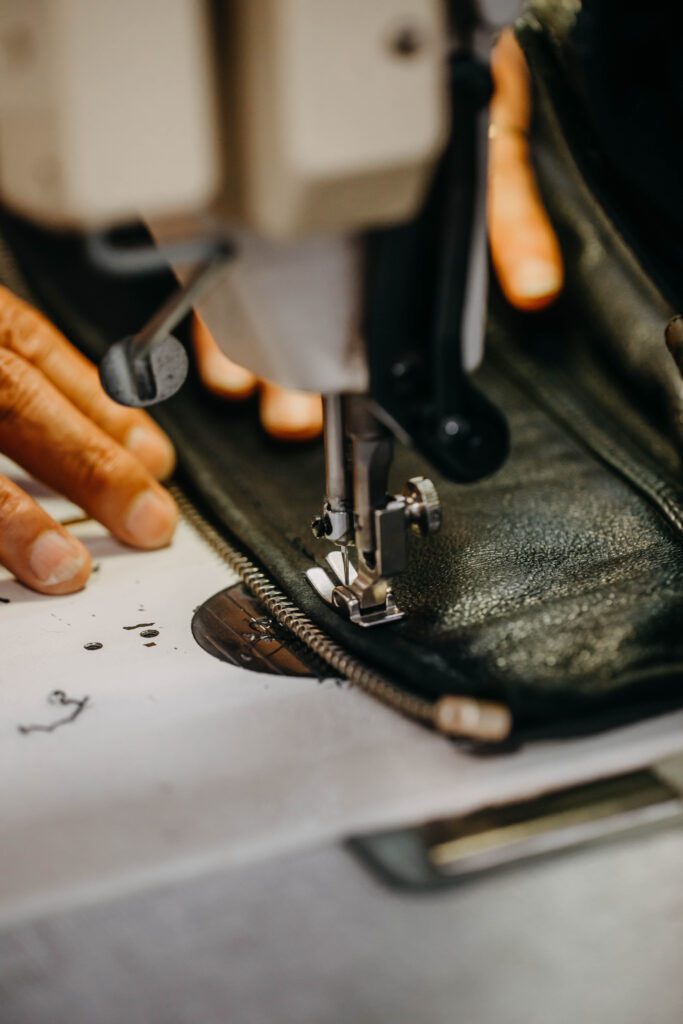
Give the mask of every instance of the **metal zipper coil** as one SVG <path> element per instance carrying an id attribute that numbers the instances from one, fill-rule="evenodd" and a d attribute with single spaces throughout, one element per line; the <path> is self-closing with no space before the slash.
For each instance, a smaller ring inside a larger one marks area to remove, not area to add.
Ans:
<path id="1" fill-rule="evenodd" d="M 406 693 L 379 674 L 359 661 L 331 639 L 282 592 L 250 558 L 242 553 L 219 533 L 205 518 L 178 485 L 173 484 L 169 489 L 186 521 L 229 567 L 233 569 L 252 593 L 258 598 L 275 621 L 288 630 L 336 673 L 384 704 L 415 720 L 438 728 L 437 704 Z"/>

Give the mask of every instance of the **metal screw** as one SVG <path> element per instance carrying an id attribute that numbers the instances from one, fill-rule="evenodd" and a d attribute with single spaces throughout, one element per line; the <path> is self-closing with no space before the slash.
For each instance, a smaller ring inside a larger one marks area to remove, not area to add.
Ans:
<path id="1" fill-rule="evenodd" d="M 433 482 L 427 478 L 421 476 L 412 478 L 405 484 L 403 491 L 406 517 L 412 530 L 423 537 L 435 533 L 440 529 L 442 517 L 440 500 Z"/>
<path id="2" fill-rule="evenodd" d="M 396 56 L 403 58 L 409 58 L 414 56 L 422 49 L 425 39 L 424 34 L 418 26 L 412 25 L 403 25 L 392 36 L 390 42 L 390 50 Z"/>
<path id="3" fill-rule="evenodd" d="M 327 535 L 326 524 L 323 516 L 315 516 L 311 522 L 312 533 L 316 539 L 323 539 Z"/>

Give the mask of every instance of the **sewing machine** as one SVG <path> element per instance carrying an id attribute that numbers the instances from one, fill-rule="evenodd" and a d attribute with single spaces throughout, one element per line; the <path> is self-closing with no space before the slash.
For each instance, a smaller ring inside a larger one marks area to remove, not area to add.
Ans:
<path id="1" fill-rule="evenodd" d="M 0 190 L 7 205 L 44 225 L 89 231 L 92 258 L 113 273 L 164 261 L 194 267 L 181 289 L 140 333 L 113 346 L 100 368 L 104 386 L 117 401 L 140 406 L 163 400 L 179 388 L 187 371 L 187 355 L 171 331 L 195 304 L 229 357 L 283 386 L 323 392 L 326 477 L 322 508 L 313 521 L 314 534 L 339 549 L 307 574 L 321 597 L 362 627 L 400 619 L 390 581 L 406 567 L 406 530 L 428 535 L 439 529 L 441 514 L 437 489 L 428 478 L 414 478 L 396 495 L 388 493 L 393 438 L 412 445 L 445 477 L 467 483 L 495 471 L 507 454 L 507 429 L 502 417 L 468 378 L 481 359 L 486 291 L 485 197 L 487 105 L 492 86 L 486 60 L 494 29 L 512 20 L 516 3 L 486 2 L 481 18 L 473 0 L 239 0 L 209 4 L 196 0 L 29 0 L 1 0 L 0 13 Z M 162 228 L 159 248 L 140 252 L 126 247 L 121 228 L 140 212 Z"/>

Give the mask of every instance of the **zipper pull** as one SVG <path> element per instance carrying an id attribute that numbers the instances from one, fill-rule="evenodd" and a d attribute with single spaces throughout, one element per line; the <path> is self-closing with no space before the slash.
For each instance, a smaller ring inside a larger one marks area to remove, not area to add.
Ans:
<path id="1" fill-rule="evenodd" d="M 487 742 L 499 742 L 509 737 L 512 727 L 512 716 L 509 708 L 500 703 L 488 701 L 480 701 L 473 698 L 461 696 L 444 696 L 437 701 L 434 711 L 434 723 L 437 730 L 449 736 L 464 737 Z"/>

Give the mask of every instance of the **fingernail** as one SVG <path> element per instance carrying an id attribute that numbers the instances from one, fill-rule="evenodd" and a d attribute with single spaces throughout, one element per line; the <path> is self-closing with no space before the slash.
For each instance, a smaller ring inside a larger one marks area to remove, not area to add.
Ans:
<path id="1" fill-rule="evenodd" d="M 160 474 L 164 474 L 172 470 L 175 460 L 175 453 L 172 444 L 163 434 L 155 432 L 144 426 L 136 425 L 129 430 L 125 442 L 127 449 L 145 464 L 154 470 L 158 470 Z"/>
<path id="2" fill-rule="evenodd" d="M 67 537 L 55 530 L 47 530 L 40 534 L 31 546 L 29 556 L 29 565 L 38 580 L 45 585 L 53 585 L 69 581 L 82 572 L 86 562 L 86 555 L 80 543 L 73 538 Z"/>
<path id="3" fill-rule="evenodd" d="M 221 353 L 217 351 L 205 355 L 201 362 L 202 376 L 206 385 L 214 390 L 238 397 L 251 395 L 256 384 L 256 378 L 252 372 L 234 363 Z"/>
<path id="4" fill-rule="evenodd" d="M 169 544 L 175 528 L 177 517 L 177 510 L 169 495 L 148 490 L 137 495 L 130 504 L 125 521 L 125 528 L 131 542 L 137 546 L 148 548 L 156 548 Z"/>
<path id="5" fill-rule="evenodd" d="M 269 395 L 264 405 L 263 423 L 266 429 L 277 436 L 297 438 L 316 437 L 322 428 L 322 408 L 319 396 L 302 392 L 283 392 Z"/>
<path id="6" fill-rule="evenodd" d="M 561 287 L 561 276 L 557 268 L 551 262 L 536 260 L 530 260 L 519 264 L 515 278 L 516 289 L 519 296 L 524 299 L 538 299 L 555 294 Z"/>

